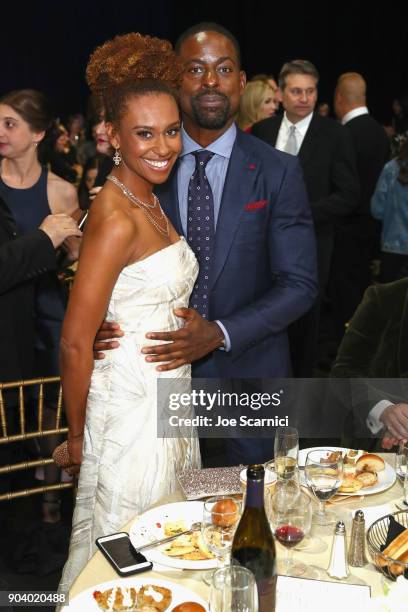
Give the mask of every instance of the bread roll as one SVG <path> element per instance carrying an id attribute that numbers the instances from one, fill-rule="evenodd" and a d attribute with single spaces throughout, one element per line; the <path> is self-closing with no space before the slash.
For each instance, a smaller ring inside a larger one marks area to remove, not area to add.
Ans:
<path id="1" fill-rule="evenodd" d="M 367 454 L 361 456 L 357 461 L 356 466 L 359 471 L 364 472 L 364 471 L 369 472 L 379 472 L 385 469 L 385 463 L 383 459 L 378 455 L 374 454 L 367 453 Z"/>
<path id="2" fill-rule="evenodd" d="M 180 604 L 173 609 L 173 612 L 205 612 L 205 609 L 200 604 L 193 602 L 186 602 Z"/>
<path id="3" fill-rule="evenodd" d="M 368 472 L 360 472 L 356 477 L 357 480 L 362 483 L 363 487 L 369 487 L 373 486 L 378 482 L 378 478 L 376 473 Z"/>
<path id="4" fill-rule="evenodd" d="M 408 527 L 392 541 L 383 551 L 384 555 L 396 560 L 400 560 L 408 551 Z"/>
<path id="5" fill-rule="evenodd" d="M 356 478 L 347 476 L 347 477 L 343 479 L 342 483 L 338 491 L 341 493 L 354 493 L 358 491 L 363 487 L 363 483 L 362 483 L 358 480 Z"/>

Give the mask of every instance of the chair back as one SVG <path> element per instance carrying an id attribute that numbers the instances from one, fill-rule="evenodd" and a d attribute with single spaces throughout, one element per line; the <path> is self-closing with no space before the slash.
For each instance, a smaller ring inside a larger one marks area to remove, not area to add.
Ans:
<path id="1" fill-rule="evenodd" d="M 62 390 L 59 377 L 50 377 L 5 383 L 0 383 L 0 447 L 24 442 L 28 440 L 40 440 L 46 436 L 60 435 L 68 432 L 68 427 L 61 427 L 62 413 Z M 33 487 L 16 491 L 12 491 L 0 494 L 0 502 L 35 494 L 40 494 L 48 491 L 59 490 L 73 487 L 73 482 L 66 482 L 56 484 Z M 59 388 L 54 421 L 52 428 L 44 428 L 44 409 L 45 397 L 47 389 L 59 382 Z M 0 465 L 0 475 L 23 470 L 27 470 L 54 463 L 51 456 L 7 465 Z M 17 393 L 17 403 L 18 417 L 17 432 L 9 431 L 11 419 L 8 413 L 7 396 L 10 391 Z M 39 390 L 34 399 L 32 391 Z M 33 413 L 29 414 L 30 409 Z"/>

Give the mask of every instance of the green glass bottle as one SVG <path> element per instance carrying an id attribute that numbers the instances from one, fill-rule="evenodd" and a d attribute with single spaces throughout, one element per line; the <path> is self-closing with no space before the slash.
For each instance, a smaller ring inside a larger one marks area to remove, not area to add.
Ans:
<path id="1" fill-rule="evenodd" d="M 275 611 L 276 589 L 276 552 L 274 539 L 264 507 L 264 479 L 265 473 L 263 465 L 250 465 L 247 470 L 247 486 L 245 507 L 234 536 L 231 553 L 231 563 L 246 567 L 254 574 L 257 585 L 259 600 L 259 612 L 271 612 Z"/>

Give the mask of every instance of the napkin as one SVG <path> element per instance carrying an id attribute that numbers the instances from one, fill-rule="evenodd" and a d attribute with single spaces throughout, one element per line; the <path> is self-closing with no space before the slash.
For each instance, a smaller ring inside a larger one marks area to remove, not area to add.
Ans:
<path id="1" fill-rule="evenodd" d="M 382 551 L 397 537 L 404 531 L 405 531 L 405 527 L 395 520 L 394 516 L 389 516 L 389 524 L 388 528 L 387 537 L 385 544 L 380 547 L 381 551 Z"/>

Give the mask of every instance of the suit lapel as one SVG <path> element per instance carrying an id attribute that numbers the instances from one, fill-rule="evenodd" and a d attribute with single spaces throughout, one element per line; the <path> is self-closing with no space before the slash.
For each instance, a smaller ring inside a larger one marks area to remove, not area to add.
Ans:
<path id="1" fill-rule="evenodd" d="M 318 144 L 319 140 L 318 118 L 314 112 L 313 116 L 304 138 L 300 149 L 298 153 L 298 156 L 303 165 L 311 155 L 313 151 Z"/>
<path id="2" fill-rule="evenodd" d="M 267 142 L 273 146 L 276 147 L 277 140 L 283 117 L 283 115 L 279 119 L 275 120 L 275 118 L 272 119 L 270 125 L 270 139 L 269 136 Z"/>
<path id="3" fill-rule="evenodd" d="M 254 186 L 257 174 L 256 168 L 251 159 L 249 153 L 245 151 L 245 141 L 246 135 L 238 131 L 236 140 L 232 151 L 224 186 L 215 237 L 214 254 L 211 278 L 211 285 L 214 286 L 224 266 L 230 250 L 244 210 L 244 205 L 251 201 L 251 196 L 254 192 Z"/>
<path id="4" fill-rule="evenodd" d="M 179 161 L 177 161 L 169 178 L 164 185 L 158 186 L 156 187 L 155 192 L 159 198 L 163 210 L 170 220 L 179 235 L 184 235 L 181 219 L 179 206 L 178 189 L 177 172 Z"/>
<path id="5" fill-rule="evenodd" d="M 408 343 L 408 289 L 405 296 L 401 320 L 401 325 L 398 343 L 398 355 L 399 377 L 408 377 L 408 353 L 407 349 Z"/>

